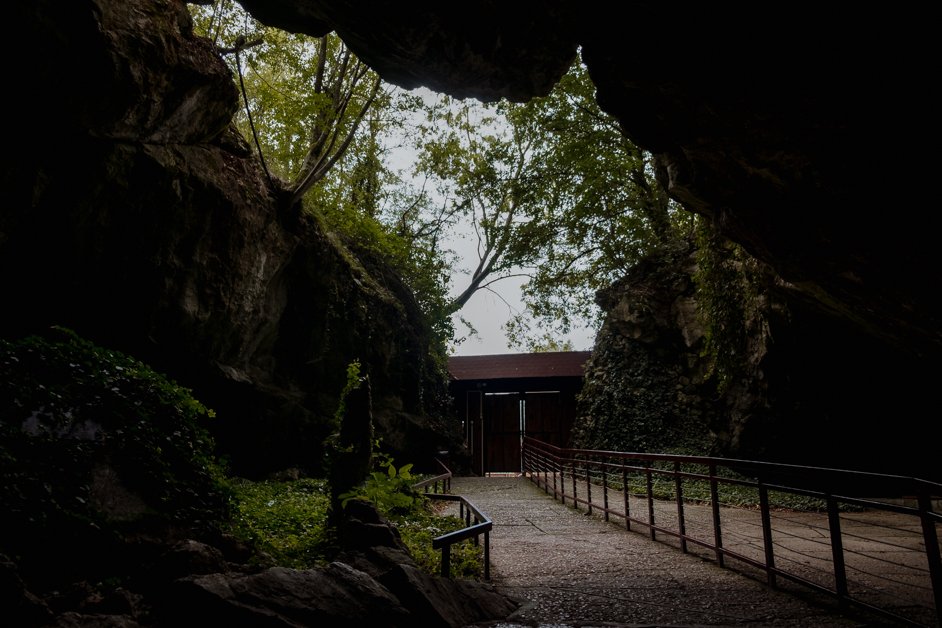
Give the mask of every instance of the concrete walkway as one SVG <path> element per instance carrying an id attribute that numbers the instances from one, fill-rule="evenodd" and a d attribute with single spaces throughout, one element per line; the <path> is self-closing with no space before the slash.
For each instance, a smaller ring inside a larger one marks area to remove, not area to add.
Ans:
<path id="1" fill-rule="evenodd" d="M 776 590 L 761 582 L 669 546 L 560 504 L 523 477 L 460 477 L 452 480 L 452 493 L 463 495 L 494 520 L 491 536 L 491 577 L 497 588 L 522 602 L 521 608 L 505 622 L 489 625 L 505 628 L 536 626 L 551 628 L 602 626 L 731 626 L 834 627 L 889 626 L 896 625 L 852 610 L 842 613 L 833 599 L 794 587 Z"/>

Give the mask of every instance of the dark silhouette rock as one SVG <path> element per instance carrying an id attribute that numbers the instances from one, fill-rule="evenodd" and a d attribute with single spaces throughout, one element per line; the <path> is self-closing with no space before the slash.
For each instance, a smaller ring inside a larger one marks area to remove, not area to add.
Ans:
<path id="1" fill-rule="evenodd" d="M 774 346 L 761 337 L 754 342 L 753 378 L 740 382 L 718 403 L 730 420 L 713 426 L 728 452 L 835 462 L 833 454 L 857 468 L 938 473 L 930 443 L 937 442 L 941 426 L 918 408 L 933 406 L 932 384 L 942 373 L 942 302 L 935 297 L 940 266 L 935 241 L 941 224 L 936 213 L 912 213 L 926 202 L 923 182 L 934 179 L 922 147 L 937 134 L 927 86 L 908 77 L 931 73 L 931 31 L 902 12 L 858 13 L 856 26 L 848 29 L 846 12 L 802 1 L 762 20 L 740 5 L 685 5 L 633 2 L 621 7 L 628 20 L 613 20 L 599 3 L 554 2 L 520 28 L 517 15 L 491 3 L 475 5 L 473 35 L 455 18 L 467 8 L 406 3 L 365 16 L 343 0 L 246 2 L 259 19 L 297 30 L 336 31 L 388 80 L 492 100 L 504 94 L 519 99 L 545 93 L 546 85 L 515 77 L 516 72 L 545 77 L 557 72 L 568 41 L 578 45 L 596 87 L 600 106 L 619 120 L 626 135 L 655 157 L 659 180 L 673 198 L 711 221 L 720 234 L 738 243 L 768 269 L 792 319 L 778 318 Z M 457 52 L 498 38 L 512 28 L 511 50 L 520 50 L 511 73 L 499 53 L 470 58 Z M 905 34 L 902 46 L 876 44 L 871 34 Z M 679 362 L 680 354 L 657 366 L 663 375 Z M 649 397 L 678 399 L 665 388 Z M 513 82 L 495 91 L 491 79 Z M 415 44 L 417 54 L 401 52 Z"/>
<path id="2" fill-rule="evenodd" d="M 720 419 L 715 387 L 707 378 L 707 362 L 702 356 L 705 330 L 699 320 L 692 273 L 695 265 L 693 246 L 681 246 L 647 258 L 611 287 L 598 295 L 598 300 L 607 317 L 597 336 L 592 355 L 586 365 L 583 388 L 578 403 L 579 412 L 574 428 L 574 446 L 605 450 L 697 453 L 702 455 L 718 453 L 715 433 L 710 428 Z"/>
<path id="3" fill-rule="evenodd" d="M 166 619 L 176 625 L 199 626 L 214 622 L 259 626 L 325 626 L 356 625 L 461 627 L 478 622 L 502 619 L 517 609 L 517 604 L 494 590 L 491 585 L 467 581 L 456 581 L 429 575 L 408 564 L 398 564 L 377 578 L 344 563 L 334 561 L 324 570 L 298 570 L 272 568 L 257 574 L 216 574 L 184 578 L 176 582 L 169 597 Z"/>
<path id="4" fill-rule="evenodd" d="M 36 46 L 15 115 L 38 122 L 31 137 L 19 136 L 3 160 L 2 179 L 12 198 L 0 215 L 0 276 L 7 300 L 19 306 L 3 309 L 0 337 L 13 338 L 59 324 L 103 345 L 129 353 L 186 385 L 221 417 L 215 435 L 222 451 L 230 455 L 234 472 L 258 477 L 290 466 L 321 473 L 322 449 L 350 361 L 358 359 L 372 379 L 375 423 L 380 436 L 407 418 L 418 438 L 389 438 L 398 460 L 414 459 L 454 445 L 456 435 L 437 418 L 448 398 L 444 372 L 430 356 L 432 338 L 413 295 L 401 279 L 379 261 L 352 252 L 296 207 L 286 207 L 279 182 L 268 180 L 252 152 L 230 124 L 239 100 L 230 71 L 210 42 L 193 36 L 186 4 L 173 0 L 147 0 L 119 3 L 86 0 L 62 8 L 46 2 L 18 10 L 17 26 Z M 55 111 L 62 93 L 69 93 L 69 106 Z"/>
<path id="5" fill-rule="evenodd" d="M 739 4 L 685 6 L 635 1 L 621 8 L 629 20 L 613 20 L 599 3 L 555 2 L 533 6 L 480 3 L 470 12 L 462 6 L 401 3 L 364 13 L 348 1 L 277 0 L 244 3 L 259 19 L 291 30 L 321 33 L 336 29 L 353 50 L 390 81 L 408 86 L 418 83 L 455 94 L 493 100 L 505 94 L 517 99 L 544 94 L 576 46 L 580 46 L 603 109 L 619 119 L 626 134 L 658 159 L 661 180 L 675 200 L 715 221 L 722 231 L 772 268 L 816 308 L 916 356 L 938 356 L 942 348 L 942 308 L 921 278 L 940 267 L 933 245 L 939 221 L 926 215 L 916 223 L 888 216 L 886 207 L 918 207 L 922 196 L 917 186 L 900 185 L 901 178 L 920 182 L 931 176 L 927 162 L 906 158 L 906 172 L 891 169 L 896 156 L 916 154 L 933 117 L 926 86 L 907 77 L 929 71 L 931 33 L 904 13 L 859 14 L 856 28 L 846 28 L 846 12 L 806 2 L 794 3 L 771 19 L 759 19 Z M 901 46 L 874 45 L 870 33 L 907 33 Z M 874 68 L 907 67 L 907 73 L 883 73 L 879 90 L 871 82 Z M 677 76 L 677 67 L 684 67 L 683 78 L 646 81 L 642 77 Z"/>
<path id="6" fill-rule="evenodd" d="M 185 578 L 175 584 L 171 598 L 174 607 L 168 610 L 174 621 L 189 626 L 203 626 L 218 623 L 259 626 L 336 626 L 353 624 L 403 626 L 409 624 L 410 614 L 391 593 L 366 574 L 341 563 L 333 563 L 325 570 L 294 570 L 277 567 L 252 575 L 217 574 Z"/>
<path id="7" fill-rule="evenodd" d="M 418 625 L 454 628 L 506 617 L 516 610 L 519 605 L 505 596 L 497 592 L 489 585 L 477 582 L 454 580 L 429 575 L 410 565 L 399 564 L 379 577 L 379 581 L 395 594 L 410 611 Z"/>

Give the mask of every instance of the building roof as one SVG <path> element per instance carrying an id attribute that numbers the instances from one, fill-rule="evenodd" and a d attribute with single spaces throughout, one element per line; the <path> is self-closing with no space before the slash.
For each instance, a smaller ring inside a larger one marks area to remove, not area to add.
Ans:
<path id="1" fill-rule="evenodd" d="M 452 381 L 469 380 L 482 380 L 555 377 L 582 377 L 585 363 L 591 354 L 590 350 L 555 352 L 462 356 L 453 356 L 449 358 L 448 369 Z"/>

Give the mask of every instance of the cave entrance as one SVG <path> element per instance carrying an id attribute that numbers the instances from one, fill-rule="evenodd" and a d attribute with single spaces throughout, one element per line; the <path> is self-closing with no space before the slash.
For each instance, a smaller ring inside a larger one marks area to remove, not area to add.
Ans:
<path id="1" fill-rule="evenodd" d="M 479 356 L 454 356 L 449 361 L 452 394 L 465 437 L 465 445 L 470 456 L 472 472 L 477 475 L 500 474 L 519 474 L 522 469 L 522 440 L 526 435 L 560 447 L 569 447 L 576 410 L 576 397 L 582 385 L 583 366 L 590 352 L 548 352 L 544 353 Z"/>

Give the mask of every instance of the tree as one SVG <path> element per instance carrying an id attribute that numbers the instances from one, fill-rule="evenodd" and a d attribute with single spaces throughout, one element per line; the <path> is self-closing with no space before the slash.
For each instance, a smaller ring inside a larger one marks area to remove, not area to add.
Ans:
<path id="1" fill-rule="evenodd" d="M 598 108 L 589 74 L 578 60 L 549 96 L 522 104 L 503 102 L 488 105 L 444 97 L 425 107 L 417 97 L 385 84 L 353 55 L 334 34 L 315 39 L 263 27 L 228 0 L 219 0 L 213 9 L 193 8 L 200 30 L 217 41 L 232 42 L 230 59 L 249 106 L 238 122 L 292 194 L 354 248 L 370 250 L 397 268 L 416 294 L 430 322 L 442 340 L 453 340 L 452 319 L 475 293 L 509 277 L 527 277 L 524 294 L 528 317 L 519 316 L 507 326 L 517 343 L 541 343 L 540 334 L 567 332 L 575 320 L 597 321 L 594 294 L 648 252 L 690 230 L 692 219 L 674 206 L 654 180 L 652 161 L 623 135 L 616 121 Z M 464 229 L 474 242 L 476 258 L 466 284 L 451 298 L 448 291 L 457 259 L 447 243 Z M 412 174 L 417 184 L 406 181 L 389 167 L 389 141 L 396 134 L 412 138 L 417 156 Z M 425 117 L 414 130 L 404 128 L 420 109 Z"/>
<path id="2" fill-rule="evenodd" d="M 263 26 L 231 0 L 219 0 L 211 8 L 192 6 L 196 30 L 221 45 L 242 85 L 247 107 L 236 121 L 246 136 L 257 141 L 265 165 L 286 181 L 292 204 L 302 199 L 316 184 L 320 183 L 344 156 L 353 142 L 367 113 L 388 96 L 378 75 L 357 59 L 334 33 L 315 38 Z"/>
<path id="3" fill-rule="evenodd" d="M 594 88 L 584 66 L 578 60 L 549 96 L 521 104 L 503 102 L 492 105 L 443 99 L 438 109 L 429 109 L 426 123 L 420 128 L 417 173 L 433 179 L 446 206 L 435 216 L 452 224 L 463 220 L 477 242 L 477 261 L 467 284 L 448 305 L 456 313 L 476 291 L 489 288 L 504 278 L 523 275 L 529 278 L 523 292 L 529 315 L 551 330 L 566 332 L 577 317 L 592 321 L 598 317 L 593 295 L 650 251 L 690 232 L 693 219 L 678 208 L 655 182 L 651 156 L 642 152 L 622 133 L 617 121 L 600 110 L 594 98 Z M 533 336 L 532 325 L 519 315 L 507 329 L 522 345 L 524 336 Z"/>
<path id="4" fill-rule="evenodd" d="M 397 270 L 415 294 L 442 351 L 454 333 L 445 305 L 451 261 L 438 244 L 436 232 L 416 228 L 416 218 L 426 213 L 421 196 L 406 188 L 389 166 L 389 150 L 385 144 L 391 135 L 403 133 L 402 126 L 410 112 L 417 110 L 419 99 L 384 82 L 370 69 L 357 59 L 334 33 L 318 38 L 284 32 L 258 23 L 231 0 L 219 0 L 211 7 L 191 7 L 196 32 L 212 39 L 226 56 L 245 98 L 246 107 L 235 120 L 247 140 L 256 143 L 264 166 L 291 192 L 291 204 L 303 199 L 303 209 L 314 214 L 351 249 L 382 260 Z"/>

